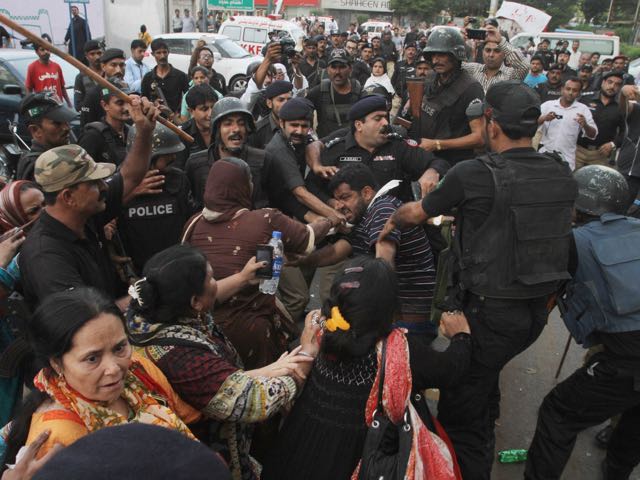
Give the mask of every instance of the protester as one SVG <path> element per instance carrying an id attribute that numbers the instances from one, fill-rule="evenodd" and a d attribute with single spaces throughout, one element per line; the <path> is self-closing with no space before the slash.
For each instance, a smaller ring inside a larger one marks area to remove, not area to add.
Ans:
<path id="1" fill-rule="evenodd" d="M 547 75 L 543 72 L 544 68 L 543 61 L 542 57 L 538 56 L 534 56 L 530 61 L 530 71 L 524 79 L 524 83 L 530 87 L 533 88 L 540 84 L 548 81 Z"/>
<path id="2" fill-rule="evenodd" d="M 125 68 L 124 79 L 127 84 L 130 91 L 133 92 L 141 93 L 141 88 L 142 80 L 146 74 L 151 70 L 143 61 L 147 46 L 142 40 L 137 39 L 132 41 L 130 46 L 131 56 L 125 61 Z"/>
<path id="3" fill-rule="evenodd" d="M 364 84 L 363 88 L 367 88 L 372 85 L 379 85 L 385 88 L 389 100 L 392 99 L 396 92 L 392 84 L 391 80 L 387 74 L 387 64 L 385 60 L 381 58 L 373 59 L 371 66 L 371 75 Z"/>
<path id="4" fill-rule="evenodd" d="M 45 91 L 53 93 L 61 101 L 65 101 L 70 108 L 72 105 L 67 93 L 63 72 L 59 64 L 50 59 L 50 52 L 43 47 L 37 45 L 36 52 L 38 58 L 28 66 L 25 78 L 25 86 L 28 93 L 37 93 Z"/>

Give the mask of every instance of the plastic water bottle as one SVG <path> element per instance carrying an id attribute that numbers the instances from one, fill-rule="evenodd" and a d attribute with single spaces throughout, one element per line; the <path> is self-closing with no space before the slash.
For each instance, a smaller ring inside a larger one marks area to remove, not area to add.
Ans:
<path id="1" fill-rule="evenodd" d="M 272 236 L 268 244 L 273 247 L 272 276 L 270 279 L 262 279 L 259 286 L 260 292 L 265 294 L 274 295 L 277 290 L 283 263 L 283 244 L 281 238 L 282 235 L 280 231 L 273 231 Z"/>

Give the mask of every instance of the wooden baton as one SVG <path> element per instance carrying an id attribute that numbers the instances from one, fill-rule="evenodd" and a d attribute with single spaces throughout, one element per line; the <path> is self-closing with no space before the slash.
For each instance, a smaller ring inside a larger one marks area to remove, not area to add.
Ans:
<path id="1" fill-rule="evenodd" d="M 54 53 L 68 62 L 85 74 L 90 77 L 98 84 L 103 87 L 108 89 L 115 94 L 121 99 L 130 104 L 132 101 L 131 97 L 125 93 L 71 55 L 61 50 L 33 33 L 4 15 L 0 13 L 0 22 L 13 30 L 18 32 L 33 43 Z M 194 143 L 194 138 L 168 120 L 159 116 L 157 120 L 175 133 L 182 139 L 190 143 Z"/>

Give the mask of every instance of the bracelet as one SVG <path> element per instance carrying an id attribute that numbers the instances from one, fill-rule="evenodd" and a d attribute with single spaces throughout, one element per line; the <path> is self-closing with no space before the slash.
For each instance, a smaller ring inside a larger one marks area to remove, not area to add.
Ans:
<path id="1" fill-rule="evenodd" d="M 440 151 L 442 149 L 441 145 L 440 140 L 436 140 L 436 147 L 437 151 Z"/>
<path id="2" fill-rule="evenodd" d="M 298 352 L 298 355 L 300 355 L 314 359 L 316 358 L 312 355 L 302 350 Z"/>

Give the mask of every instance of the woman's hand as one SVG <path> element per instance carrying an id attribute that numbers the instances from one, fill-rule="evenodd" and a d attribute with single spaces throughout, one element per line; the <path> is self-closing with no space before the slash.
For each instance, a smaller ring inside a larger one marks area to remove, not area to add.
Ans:
<path id="1" fill-rule="evenodd" d="M 309 312 L 305 319 L 305 325 L 301 335 L 300 344 L 303 352 L 315 358 L 319 352 L 320 346 L 318 342 L 318 334 L 321 330 L 321 326 L 326 319 L 322 315 L 320 309 L 316 310 L 313 310 Z"/>
<path id="2" fill-rule="evenodd" d="M 8 232 L 5 239 L 0 242 L 0 267 L 6 268 L 15 256 L 18 250 L 18 249 L 25 240 L 24 232 L 20 228 L 16 227 L 12 231 Z"/>
<path id="3" fill-rule="evenodd" d="M 45 430 L 30 444 L 13 469 L 6 470 L 0 480 L 30 480 L 42 467 L 49 460 L 59 451 L 64 447 L 58 443 L 39 460 L 36 459 L 38 452 L 50 436 L 50 430 Z"/>
<path id="4" fill-rule="evenodd" d="M 300 355 L 301 348 L 300 346 L 289 352 L 283 353 L 278 360 L 260 369 L 250 371 L 246 373 L 254 377 L 263 376 L 271 378 L 283 376 L 291 376 L 299 387 L 303 384 L 306 379 L 307 375 L 314 360 L 313 358 L 305 355 Z"/>
<path id="5" fill-rule="evenodd" d="M 249 259 L 249 260 L 245 265 L 240 273 L 244 282 L 249 285 L 254 285 L 258 284 L 260 280 L 256 278 L 256 272 L 261 268 L 266 267 L 268 263 L 265 261 L 257 262 L 255 255 Z"/>

